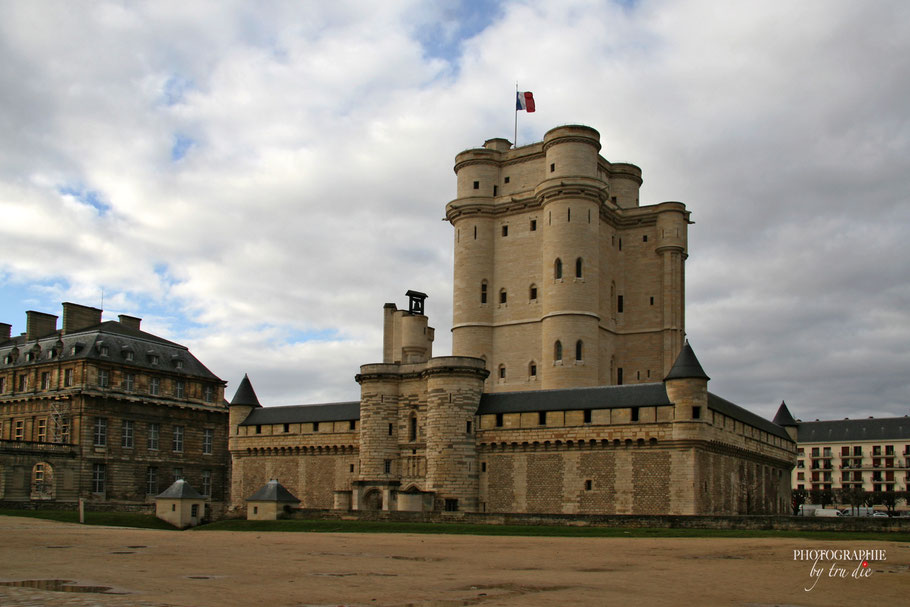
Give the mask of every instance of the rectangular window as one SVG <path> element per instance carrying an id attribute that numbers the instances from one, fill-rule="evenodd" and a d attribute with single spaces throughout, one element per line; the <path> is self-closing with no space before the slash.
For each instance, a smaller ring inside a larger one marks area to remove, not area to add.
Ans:
<path id="1" fill-rule="evenodd" d="M 109 376 L 109 371 L 104 369 L 98 370 L 98 381 L 100 387 L 105 388 L 109 386 L 110 379 Z"/>
<path id="2" fill-rule="evenodd" d="M 446 498 L 444 503 L 445 505 L 445 511 L 452 512 L 458 511 L 458 500 L 451 498 Z"/>
<path id="3" fill-rule="evenodd" d="M 546 411 L 539 411 L 538 414 L 538 425 L 546 425 Z"/>
<path id="4" fill-rule="evenodd" d="M 283 426 L 283 432 L 285 433 L 289 433 L 290 431 L 290 424 L 288 423 L 284 423 Z"/>
<path id="5" fill-rule="evenodd" d="M 94 420 L 93 443 L 95 447 L 105 447 L 107 442 L 107 418 L 101 417 L 96 417 Z"/>
<path id="6" fill-rule="evenodd" d="M 27 390 L 28 386 L 28 382 L 27 375 L 23 374 L 18 376 L 18 391 L 23 392 Z"/>
<path id="7" fill-rule="evenodd" d="M 388 425 L 388 435 L 391 436 L 393 435 L 393 425 L 394 424 L 390 423 Z"/>
<path id="8" fill-rule="evenodd" d="M 624 311 L 624 296 L 622 295 L 618 295 L 617 300 L 617 312 L 619 313 L 623 313 Z"/>
<path id="9" fill-rule="evenodd" d="M 313 432 L 319 432 L 319 422 L 313 422 Z M 391 435 L 391 426 L 389 434 Z"/>
<path id="10" fill-rule="evenodd" d="M 62 417 L 60 420 L 60 429 L 59 427 L 60 434 L 59 438 L 60 442 L 68 444 L 70 441 L 70 422 L 68 417 Z"/>
<path id="11" fill-rule="evenodd" d="M 101 494 L 105 492 L 106 472 L 106 466 L 102 463 L 93 463 L 92 482 L 92 493 Z"/>
<path id="12" fill-rule="evenodd" d="M 122 425 L 122 435 L 121 446 L 124 448 L 134 448 L 134 422 L 131 420 L 123 420 Z"/>
<path id="13" fill-rule="evenodd" d="M 504 183 L 506 184 L 510 183 L 510 178 L 509 176 L 505 176 L 504 179 Z"/>
<path id="14" fill-rule="evenodd" d="M 149 395 L 159 395 L 160 389 L 160 378 L 152 377 L 149 383 Z"/>
<path id="15" fill-rule="evenodd" d="M 64 369 L 64 387 L 73 387 L 73 379 L 74 373 L 73 369 Z"/>
<path id="16" fill-rule="evenodd" d="M 384 468 L 385 474 L 390 474 L 391 472 L 391 467 L 392 461 L 388 459 L 387 458 L 384 462 Z"/>
<path id="17" fill-rule="evenodd" d="M 639 421 L 639 408 L 637 407 L 632 407 L 631 409 L 631 413 L 630 418 L 632 422 L 636 422 Z"/>
<path id="18" fill-rule="evenodd" d="M 181 380 L 175 381 L 175 398 L 184 398 L 185 392 L 185 382 Z"/>
<path id="19" fill-rule="evenodd" d="M 0 377 L 0 393 L 1 393 L 5 392 L 6 388 L 5 387 L 5 377 Z"/>
<path id="20" fill-rule="evenodd" d="M 502 427 L 503 425 L 503 414 L 501 413 L 497 413 L 495 419 L 495 423 L 496 427 Z"/>
<path id="21" fill-rule="evenodd" d="M 593 484 L 591 480 L 586 480 L 585 483 L 585 490 L 587 491 L 591 491 L 592 489 Z"/>
<path id="22" fill-rule="evenodd" d="M 701 417 L 701 407 L 699 406 L 693 406 L 692 409 L 692 419 L 700 419 Z"/>
<path id="23" fill-rule="evenodd" d="M 122 386 L 123 390 L 130 392 L 134 389 L 135 378 L 134 374 L 130 373 L 124 373 L 122 382 Z"/>
<path id="24" fill-rule="evenodd" d="M 862 456 L 862 446 L 854 446 L 853 449 L 853 455 L 856 456 Z"/>
<path id="25" fill-rule="evenodd" d="M 50 389 L 50 372 L 42 372 L 41 379 L 41 386 L 44 391 Z"/>
<path id="26" fill-rule="evenodd" d="M 478 190 L 479 188 L 479 181 L 474 181 L 473 184 L 473 189 Z"/>
<path id="27" fill-rule="evenodd" d="M 592 422 L 592 410 L 588 409 L 587 409 L 583 411 L 584 416 L 583 419 L 584 423 L 588 424 Z"/>
<path id="28" fill-rule="evenodd" d="M 158 467 L 147 467 L 146 494 L 149 495 L 156 495 L 159 493 L 158 486 Z"/>
<path id="29" fill-rule="evenodd" d="M 623 368 L 618 366 L 617 371 L 617 385 L 622 385 L 623 383 Z"/>
<path id="30" fill-rule="evenodd" d="M 472 423 L 471 421 L 467 421 L 466 424 L 466 432 L 467 434 L 471 434 L 472 430 Z"/>
<path id="31" fill-rule="evenodd" d="M 203 429 L 203 445 L 202 450 L 203 454 L 209 455 L 213 453 L 214 431 L 213 429 Z M 286 426 L 290 426 L 287 423 Z M 288 429 L 285 430 L 287 433 Z"/>
<path id="32" fill-rule="evenodd" d="M 212 496 L 212 474 L 211 470 L 202 470 L 202 490 L 201 492 L 203 496 L 208 497 Z"/>
<path id="33" fill-rule="evenodd" d="M 355 430 L 356 428 L 356 420 L 350 420 L 349 423 L 349 430 Z"/>
<path id="34" fill-rule="evenodd" d="M 813 447 L 811 453 L 812 458 L 819 457 L 820 453 L 820 448 L 817 447 Z"/>
<path id="35" fill-rule="evenodd" d="M 536 231 L 537 229 L 537 221 L 536 219 L 532 219 L 531 221 L 530 219 L 530 231 Z"/>
<path id="36" fill-rule="evenodd" d="M 174 426 L 172 445 L 172 450 L 175 452 L 183 452 L 184 438 L 184 426 Z"/>
<path id="37" fill-rule="evenodd" d="M 508 227 L 507 225 L 503 225 L 502 228 L 502 235 L 503 237 L 507 237 L 508 235 Z"/>
<path id="38" fill-rule="evenodd" d="M 211 385 L 206 385 L 204 388 L 204 398 L 205 402 L 212 402 L 214 397 L 214 391 Z"/>
<path id="39" fill-rule="evenodd" d="M 848 456 L 850 452 L 850 448 L 847 446 L 842 446 L 841 451 L 841 457 Z"/>
<path id="40" fill-rule="evenodd" d="M 873 447 L 873 456 L 880 456 L 881 454 L 881 446 L 877 445 Z"/>
<path id="41" fill-rule="evenodd" d="M 20 441 L 24 440 L 24 420 L 15 420 L 14 436 L 14 440 Z"/>
<path id="42" fill-rule="evenodd" d="M 493 195 L 496 196 L 498 195 L 498 187 L 499 186 L 495 185 L 493 187 Z"/>
<path id="43" fill-rule="evenodd" d="M 184 479 L 184 475 L 183 470 L 182 468 L 174 468 L 173 471 L 173 482 L 175 482 L 179 480 Z"/>
<path id="44" fill-rule="evenodd" d="M 149 450 L 158 450 L 159 448 L 160 424 L 156 423 L 150 423 L 148 429 L 147 446 Z"/>
<path id="45" fill-rule="evenodd" d="M 885 455 L 888 456 L 893 456 L 894 454 L 894 446 L 892 445 L 889 445 L 885 446 Z"/>

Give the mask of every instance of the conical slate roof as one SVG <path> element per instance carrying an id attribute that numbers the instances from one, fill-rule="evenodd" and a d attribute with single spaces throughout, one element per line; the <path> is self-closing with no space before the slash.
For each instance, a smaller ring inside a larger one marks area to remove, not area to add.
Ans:
<path id="1" fill-rule="evenodd" d="M 206 499 L 193 488 L 183 479 L 179 479 L 163 492 L 157 496 L 157 498 L 178 499 L 199 499 L 201 500 Z"/>
<path id="2" fill-rule="evenodd" d="M 708 380 L 710 379 L 703 370 L 688 341 L 686 341 L 677 358 L 673 366 L 664 380 L 697 378 Z"/>
<path id="3" fill-rule="evenodd" d="M 773 419 L 773 423 L 781 427 L 792 426 L 798 426 L 798 424 L 792 416 L 787 407 L 783 400 Z"/>
<path id="4" fill-rule="evenodd" d="M 252 496 L 246 499 L 247 501 L 276 502 L 284 502 L 297 503 L 301 502 L 275 479 L 271 479 L 266 485 L 261 488 Z"/>
<path id="5" fill-rule="evenodd" d="M 230 404 L 232 406 L 249 406 L 257 408 L 261 407 L 255 392 L 252 386 L 247 374 L 245 374 L 243 379 L 238 387 L 236 392 Z"/>

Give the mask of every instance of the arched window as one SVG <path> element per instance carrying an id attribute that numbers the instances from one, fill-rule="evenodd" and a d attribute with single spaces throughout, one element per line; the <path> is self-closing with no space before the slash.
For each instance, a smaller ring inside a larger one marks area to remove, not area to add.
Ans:
<path id="1" fill-rule="evenodd" d="M 486 280 L 481 281 L 480 298 L 480 304 L 487 304 L 487 289 L 488 285 Z"/>
<path id="2" fill-rule="evenodd" d="M 575 347 L 575 355 L 576 361 L 583 361 L 583 344 L 582 340 L 577 340 Z"/>
<path id="3" fill-rule="evenodd" d="M 576 259 L 575 266 L 575 274 L 576 278 L 583 278 L 583 261 L 580 257 Z"/>
<path id="4" fill-rule="evenodd" d="M 501 380 L 505 380 L 506 376 L 506 369 L 505 365 L 500 365 L 498 370 L 499 372 L 499 379 Z"/>
<path id="5" fill-rule="evenodd" d="M 558 279 L 562 279 L 563 274 L 562 263 L 560 258 L 556 258 L 554 265 L 554 278 L 558 280 Z"/>
<path id="6" fill-rule="evenodd" d="M 507 302 L 507 293 L 506 289 L 501 289 L 499 293 L 499 300 L 500 304 L 506 304 Z"/>
<path id="7" fill-rule="evenodd" d="M 562 350 L 562 346 L 561 341 L 557 340 L 554 346 L 554 361 L 561 362 L 563 353 Z"/>

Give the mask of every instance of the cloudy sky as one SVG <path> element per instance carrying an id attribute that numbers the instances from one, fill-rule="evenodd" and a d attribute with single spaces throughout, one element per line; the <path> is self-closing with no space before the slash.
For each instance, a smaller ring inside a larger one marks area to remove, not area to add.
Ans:
<path id="1" fill-rule="evenodd" d="M 642 203 L 682 200 L 692 212 L 687 270 L 687 332 L 715 393 L 770 417 L 783 398 L 800 419 L 907 415 L 910 409 L 910 5 L 903 1 L 730 2 L 671 0 L 232 2 L 228 1 L 70 2 L 0 0 L 0 320 L 23 332 L 26 309 L 60 314 L 62 300 L 103 307 L 105 320 L 123 313 L 143 317 L 143 328 L 187 346 L 234 390 L 246 371 L 265 405 L 357 399 L 359 364 L 381 360 L 381 310 L 385 301 L 404 306 L 406 289 L 425 290 L 431 323 L 437 328 L 436 354 L 450 353 L 452 241 L 443 206 L 455 196 L 454 155 L 496 136 L 512 139 L 515 84 L 534 93 L 538 112 L 519 116 L 518 144 L 530 143 L 558 124 L 583 123 L 599 129 L 606 159 L 634 163 L 643 168 Z"/>

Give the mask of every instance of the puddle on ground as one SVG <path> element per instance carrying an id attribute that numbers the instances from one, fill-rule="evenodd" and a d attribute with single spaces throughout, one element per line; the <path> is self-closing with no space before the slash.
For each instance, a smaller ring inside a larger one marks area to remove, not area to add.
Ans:
<path id="1" fill-rule="evenodd" d="M 119 555 L 131 554 L 135 554 L 135 552 L 133 551 L 114 551 L 110 553 L 112 554 Z"/>
<path id="2" fill-rule="evenodd" d="M 112 587 L 102 586 L 77 585 L 75 581 L 58 579 L 52 579 L 48 580 L 28 580 L 0 582 L 0 586 L 29 588 L 57 592 L 84 593 L 113 594 L 128 594 L 124 592 L 113 592 Z"/>
<path id="3" fill-rule="evenodd" d="M 45 546 L 45 548 L 50 549 L 65 549 L 70 548 L 73 546 L 65 545 L 48 545 L 50 546 Z"/>

